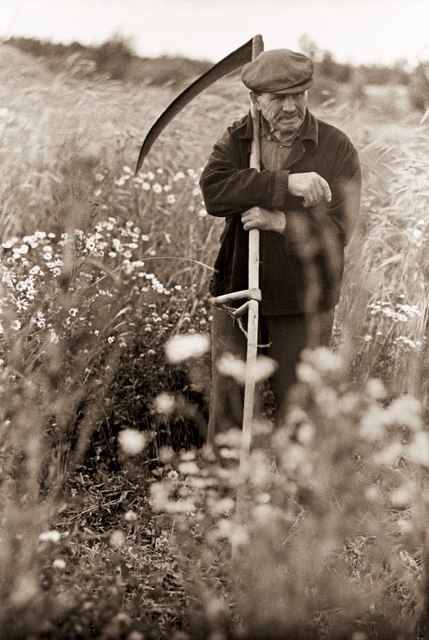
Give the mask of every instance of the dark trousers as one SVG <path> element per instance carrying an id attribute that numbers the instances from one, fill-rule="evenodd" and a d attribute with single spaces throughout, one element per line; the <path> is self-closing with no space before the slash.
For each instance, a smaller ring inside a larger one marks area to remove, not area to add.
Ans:
<path id="1" fill-rule="evenodd" d="M 305 314 L 270 316 L 260 316 L 260 335 L 259 342 L 268 345 L 263 352 L 277 362 L 277 369 L 270 379 L 270 383 L 278 408 L 276 421 L 280 421 L 286 410 L 288 392 L 296 381 L 296 367 L 302 350 L 306 347 L 314 347 L 320 345 L 329 346 L 333 322 L 333 310 L 312 317 L 311 323 Z M 246 359 L 247 341 L 237 322 L 223 309 L 214 308 L 212 327 L 212 383 L 207 440 L 212 443 L 215 434 L 236 427 L 241 427 L 244 395 L 243 389 L 232 376 L 221 375 L 216 365 L 224 353 L 228 352 L 243 360 Z"/>

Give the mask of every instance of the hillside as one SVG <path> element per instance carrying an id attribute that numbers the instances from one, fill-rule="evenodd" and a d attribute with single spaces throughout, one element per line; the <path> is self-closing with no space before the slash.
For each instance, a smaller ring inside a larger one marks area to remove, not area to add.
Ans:
<path id="1" fill-rule="evenodd" d="M 156 58 L 149 58 L 137 56 L 126 41 L 114 38 L 98 46 L 85 46 L 79 43 L 75 42 L 68 45 L 45 42 L 30 38 L 11 38 L 8 42 L 8 46 L 30 55 L 54 72 L 65 72 L 69 75 L 82 78 L 98 75 L 114 80 L 120 79 L 137 83 L 152 85 L 178 84 L 202 73 L 211 65 L 207 62 L 180 57 L 163 56 Z"/>

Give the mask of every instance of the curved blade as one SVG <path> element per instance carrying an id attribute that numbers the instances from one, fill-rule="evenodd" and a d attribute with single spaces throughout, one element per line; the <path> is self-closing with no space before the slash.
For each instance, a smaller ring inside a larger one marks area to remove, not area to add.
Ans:
<path id="1" fill-rule="evenodd" d="M 163 130 L 174 117 L 195 97 L 201 92 L 215 82 L 226 75 L 239 68 L 252 59 L 252 48 L 253 38 L 228 55 L 197 79 L 175 98 L 150 129 L 141 147 L 136 168 L 136 174 L 139 171 L 144 159 L 147 155 L 153 144 Z"/>

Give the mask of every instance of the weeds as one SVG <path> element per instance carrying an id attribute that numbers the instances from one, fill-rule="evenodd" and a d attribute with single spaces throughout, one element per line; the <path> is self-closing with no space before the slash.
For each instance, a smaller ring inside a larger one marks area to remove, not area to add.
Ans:
<path id="1" fill-rule="evenodd" d="M 337 86 L 317 112 L 349 132 L 359 149 L 364 167 L 365 188 L 360 225 L 349 248 L 342 298 L 336 313 L 336 355 L 326 351 L 307 353 L 299 369 L 300 381 L 286 425 L 273 434 L 270 423 L 257 422 L 249 466 L 241 477 L 237 468 L 239 434 L 232 432 L 217 440 L 215 448 L 181 451 L 182 446 L 201 445 L 206 422 L 209 361 L 207 351 L 211 312 L 206 292 L 221 225 L 206 215 L 197 183 L 201 165 L 226 123 L 241 115 L 247 96 L 234 79 L 224 80 L 213 92 L 200 97 L 154 147 L 150 161 L 136 177 L 133 170 L 142 135 L 172 96 L 168 89 L 139 88 L 97 78 L 88 81 L 49 71 L 40 63 L 4 48 L 0 50 L 1 185 L 1 214 L 0 459 L 2 491 L 0 502 L 0 635 L 5 638 L 221 638 L 421 638 L 428 632 L 427 472 L 429 446 L 426 427 L 427 221 L 426 154 L 427 130 L 401 104 L 363 96 L 352 104 Z M 12 70 L 20 65 L 31 86 Z M 399 111 L 403 126 L 394 121 Z"/>

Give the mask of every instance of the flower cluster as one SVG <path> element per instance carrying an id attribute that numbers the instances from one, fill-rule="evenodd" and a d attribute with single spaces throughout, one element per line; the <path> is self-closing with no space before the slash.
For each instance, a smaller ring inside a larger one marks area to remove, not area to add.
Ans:
<path id="1" fill-rule="evenodd" d="M 228 548 L 240 554 L 240 579 L 246 583 L 246 599 L 241 601 L 241 615 L 268 621 L 281 616 L 282 607 L 293 601 L 304 620 L 316 614 L 317 603 L 326 609 L 330 597 L 341 598 L 335 576 L 340 575 L 346 589 L 345 602 L 352 597 L 348 584 L 353 585 L 353 604 L 365 619 L 368 600 L 382 606 L 377 590 L 371 583 L 371 563 L 391 564 L 403 576 L 408 573 L 410 581 L 401 588 L 411 590 L 410 599 L 415 598 L 415 566 L 408 565 L 420 530 L 420 513 L 428 499 L 429 493 L 421 491 L 421 483 L 429 467 L 429 436 L 423 425 L 421 404 L 406 393 L 390 400 L 387 388 L 379 379 L 370 379 L 364 388 L 358 390 L 349 380 L 346 365 L 339 355 L 323 348 L 304 352 L 298 371 L 299 381 L 285 423 L 274 430 L 269 422 L 253 422 L 253 448 L 244 464 L 240 464 L 242 433 L 237 430 L 217 434 L 214 445 L 180 455 L 168 449 L 161 451 L 159 477 L 150 490 L 153 510 L 174 515 L 183 549 L 188 540 L 203 540 L 204 553 L 197 561 L 203 564 L 210 557 L 224 558 L 223 570 L 228 573 Z M 174 411 L 174 397 L 160 397 L 158 410 Z M 229 374 L 241 381 L 241 371 L 234 362 L 229 368 Z M 379 537 L 379 556 L 374 556 L 372 546 Z M 252 603 L 264 601 L 266 607 L 252 608 Z M 310 582 L 313 586 L 310 599 L 305 590 Z M 353 558 L 359 547 L 359 565 Z M 229 575 L 230 587 L 236 577 Z M 399 567 L 398 555 L 405 560 Z M 359 571 L 359 586 L 354 582 Z"/>
<path id="2" fill-rule="evenodd" d="M 150 210 L 157 210 L 168 216 L 175 207 L 185 208 L 192 214 L 196 214 L 196 220 L 201 219 L 207 216 L 199 184 L 199 179 L 202 169 L 197 170 L 190 168 L 173 172 L 160 167 L 150 171 L 140 171 L 136 176 L 129 166 L 125 165 L 122 169 L 122 174 L 113 179 L 115 201 L 111 202 L 113 208 L 118 205 L 123 210 L 133 202 L 137 201 L 139 212 Z M 101 173 L 96 175 L 97 186 L 93 194 L 98 198 L 107 197 L 112 199 L 111 186 L 108 176 Z"/>
<path id="3" fill-rule="evenodd" d="M 170 291 L 153 272 L 147 270 L 144 258 L 149 237 L 131 221 L 121 226 L 115 218 L 111 217 L 104 221 L 97 223 L 92 231 L 86 232 L 77 228 L 72 234 L 57 235 L 40 231 L 28 236 L 10 238 L 2 243 L 3 257 L 0 274 L 3 293 L 0 314 L 3 331 L 19 331 L 26 325 L 31 325 L 34 331 L 40 330 L 59 331 L 57 319 L 61 318 L 61 329 L 68 331 L 72 326 L 77 324 L 91 328 L 94 308 L 107 305 L 106 310 L 119 299 L 123 299 L 125 290 L 127 300 L 153 294 L 160 296 L 170 296 Z M 65 276 L 68 280 L 68 296 L 62 296 L 62 280 Z M 59 299 L 63 303 L 62 308 L 58 303 Z M 102 331 L 97 326 L 94 331 Z"/>

